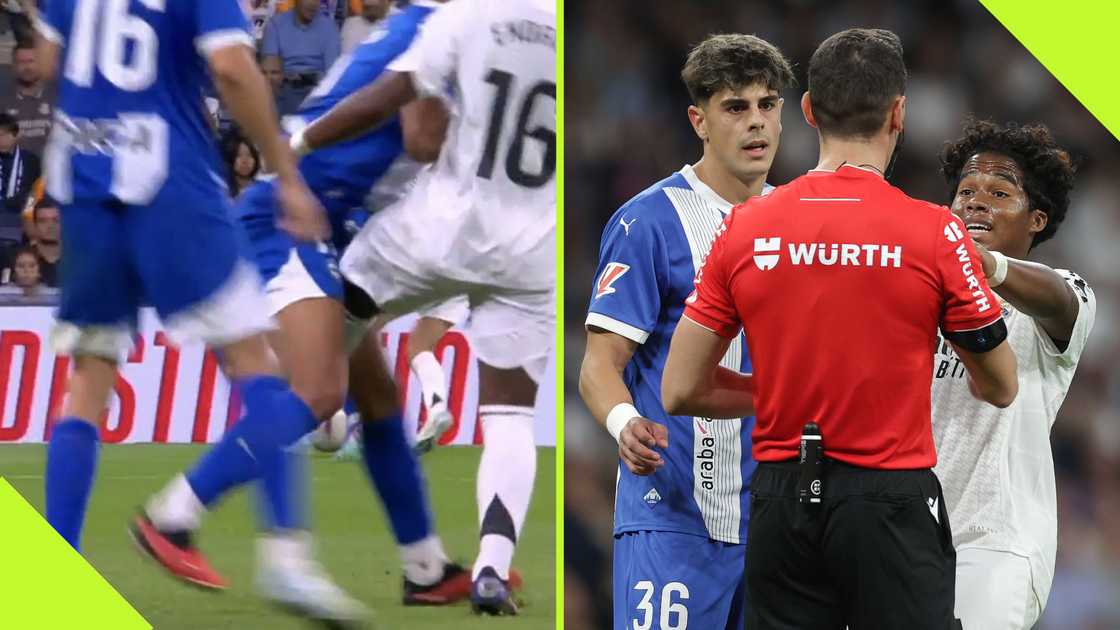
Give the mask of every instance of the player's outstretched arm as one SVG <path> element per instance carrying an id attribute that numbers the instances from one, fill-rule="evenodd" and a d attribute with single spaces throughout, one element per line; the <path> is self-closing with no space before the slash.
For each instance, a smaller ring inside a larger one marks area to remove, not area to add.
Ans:
<path id="1" fill-rule="evenodd" d="M 242 45 L 231 45 L 216 49 L 209 54 L 208 61 L 216 88 L 236 121 L 248 136 L 260 149 L 266 165 L 277 173 L 279 186 L 278 195 L 285 211 L 283 227 L 298 239 L 310 241 L 321 240 L 329 237 L 329 227 L 322 207 L 304 184 L 298 170 L 296 158 L 281 135 L 277 114 L 268 84 L 252 56 L 249 48 Z"/>
<path id="2" fill-rule="evenodd" d="M 1004 257 L 1004 263 L 999 263 L 998 256 L 976 242 L 977 249 L 980 254 L 985 275 L 991 280 L 998 274 L 1006 274 L 1001 284 L 993 287 L 994 291 L 1009 302 L 1018 310 L 1033 318 L 1060 347 L 1071 338 L 1080 308 L 1080 302 L 1073 289 L 1057 271 L 1043 264 Z"/>
<path id="3" fill-rule="evenodd" d="M 445 140 L 449 122 L 449 114 L 441 99 L 437 97 L 428 97 L 411 102 L 400 110 L 400 120 L 405 151 L 413 159 L 422 163 L 429 163 L 437 160 Z"/>
<path id="4" fill-rule="evenodd" d="M 623 372 L 637 347 L 637 342 L 612 332 L 590 327 L 588 331 L 587 344 L 579 378 L 579 391 L 593 416 L 606 427 L 619 444 L 619 457 L 633 474 L 650 475 L 665 462 L 653 448 L 668 448 L 668 432 L 666 427 L 641 416 L 633 404 L 633 399 L 623 380 Z"/>
<path id="5" fill-rule="evenodd" d="M 674 415 L 688 415 L 711 418 L 737 418 L 754 415 L 753 378 L 718 365 L 732 341 L 704 327 L 685 316 L 679 322 L 673 336 L 662 380 L 662 398 L 666 411 Z"/>
<path id="6" fill-rule="evenodd" d="M 371 84 L 350 95 L 293 137 L 292 145 L 300 154 L 353 138 L 380 125 L 392 117 L 406 104 L 416 99 L 417 95 L 409 74 L 387 71 Z"/>
<path id="7" fill-rule="evenodd" d="M 974 396 L 997 407 L 1005 408 L 1011 404 L 1017 396 L 1018 388 L 1017 360 L 1010 346 L 1006 340 L 1001 341 L 995 348 L 985 351 L 969 350 L 951 340 L 950 341 L 969 374 L 969 386 Z"/>

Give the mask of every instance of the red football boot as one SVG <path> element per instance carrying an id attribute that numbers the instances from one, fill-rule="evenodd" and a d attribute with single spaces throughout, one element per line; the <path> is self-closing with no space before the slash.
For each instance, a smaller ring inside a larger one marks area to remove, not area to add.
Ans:
<path id="1" fill-rule="evenodd" d="M 224 590 L 228 585 L 227 581 L 212 568 L 207 560 L 191 541 L 191 533 L 187 531 L 166 532 L 158 530 L 142 511 L 133 520 L 130 526 L 130 533 L 140 549 L 166 569 L 175 577 L 205 589 Z"/>

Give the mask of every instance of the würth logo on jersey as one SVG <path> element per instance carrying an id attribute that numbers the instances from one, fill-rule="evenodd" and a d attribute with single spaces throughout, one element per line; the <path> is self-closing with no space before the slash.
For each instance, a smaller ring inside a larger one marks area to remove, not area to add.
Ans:
<path id="1" fill-rule="evenodd" d="M 780 258 L 781 237 L 773 237 L 771 238 L 755 238 L 754 243 L 754 262 L 759 269 L 764 271 L 775 268 Z"/>
<path id="2" fill-rule="evenodd" d="M 965 280 L 977 307 L 977 312 L 981 313 L 987 311 L 991 305 L 974 272 L 973 266 L 964 242 L 957 246 L 955 252 L 961 265 Z"/>
<path id="3" fill-rule="evenodd" d="M 595 297 L 596 299 L 616 292 L 616 290 L 612 285 L 623 275 L 629 270 L 630 266 L 628 265 L 616 262 L 609 262 L 605 267 L 597 283 Z"/>
<path id="4" fill-rule="evenodd" d="M 944 234 L 948 241 L 952 243 L 957 242 L 965 236 L 959 226 L 954 222 L 949 222 L 944 229 Z"/>
<path id="5" fill-rule="evenodd" d="M 788 243 L 787 246 L 791 264 L 797 266 L 819 265 L 824 266 L 832 266 L 901 267 L 903 247 L 900 245 L 842 243 Z M 764 271 L 774 268 L 779 262 L 781 250 L 781 237 L 762 237 L 754 240 L 754 262 L 759 269 Z"/>

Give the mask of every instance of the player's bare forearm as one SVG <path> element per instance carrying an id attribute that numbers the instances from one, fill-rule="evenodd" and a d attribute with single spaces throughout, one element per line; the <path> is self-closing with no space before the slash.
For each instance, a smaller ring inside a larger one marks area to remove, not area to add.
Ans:
<path id="1" fill-rule="evenodd" d="M 733 340 L 721 336 L 685 317 L 681 319 L 674 333 L 662 380 L 662 401 L 667 412 L 674 415 L 689 415 L 712 418 L 735 418 L 754 415 L 754 386 L 752 377 L 730 370 L 718 365 Z"/>
<path id="2" fill-rule="evenodd" d="M 437 160 L 446 136 L 449 120 L 449 115 L 441 99 L 434 96 L 414 101 L 403 107 L 400 112 L 400 120 L 405 150 L 411 158 L 422 163 L 429 163 Z"/>
<path id="3" fill-rule="evenodd" d="M 1017 396 L 1018 388 L 1017 360 L 1008 342 L 1004 340 L 995 348 L 985 353 L 971 352 L 953 343 L 953 347 L 968 372 L 970 389 L 974 396 L 1002 409 L 1009 406 Z"/>
<path id="4" fill-rule="evenodd" d="M 371 84 L 347 97 L 322 116 L 317 119 L 304 130 L 303 139 L 309 149 L 317 149 L 356 137 L 382 124 L 398 112 L 404 105 L 417 97 L 410 77 L 407 73 L 386 72 Z"/>
<path id="5" fill-rule="evenodd" d="M 1035 319 L 1052 338 L 1059 341 L 1069 341 L 1079 310 L 1079 304 L 1077 296 L 1061 275 L 1051 268 L 1039 263 L 1009 258 L 1005 281 L 993 290 L 1020 311 Z M 984 260 L 985 273 L 989 273 L 989 264 L 994 268 L 995 263 L 989 252 L 984 251 L 981 255 Z"/>
<path id="6" fill-rule="evenodd" d="M 47 39 L 40 33 L 36 33 L 35 38 L 36 55 L 39 72 L 45 81 L 52 82 L 56 80 L 58 72 L 58 61 L 60 53 L 60 46 L 56 43 L 52 42 Z"/>
<path id="7" fill-rule="evenodd" d="M 264 162 L 284 180 L 292 180 L 298 177 L 296 158 L 281 136 L 277 113 L 269 86 L 247 46 L 228 46 L 211 53 L 209 61 L 215 85 L 223 101 L 235 120 L 253 143 L 260 149 Z"/>
<path id="8" fill-rule="evenodd" d="M 579 392 L 592 414 L 599 423 L 605 424 L 607 416 L 614 407 L 621 403 L 633 403 L 633 398 L 623 380 L 623 371 L 637 347 L 637 343 L 620 335 L 599 329 L 593 329 L 588 331 L 585 353 L 579 376 Z"/>

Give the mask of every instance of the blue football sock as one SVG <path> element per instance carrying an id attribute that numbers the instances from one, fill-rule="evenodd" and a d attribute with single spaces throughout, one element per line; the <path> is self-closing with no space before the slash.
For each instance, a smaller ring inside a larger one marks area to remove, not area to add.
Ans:
<path id="1" fill-rule="evenodd" d="M 432 529 L 431 516 L 428 507 L 425 484 L 419 463 L 405 436 L 403 419 L 399 413 L 390 417 L 373 421 L 363 421 L 361 433 L 363 460 L 369 475 L 386 508 L 398 543 L 402 545 L 410 544 L 428 537 Z"/>
<path id="2" fill-rule="evenodd" d="M 55 425 L 49 442 L 45 477 L 46 495 L 46 517 L 53 528 L 77 550 L 80 550 L 80 538 L 98 461 L 99 439 L 98 429 L 93 425 L 77 418 L 65 418 Z"/>
<path id="3" fill-rule="evenodd" d="M 282 530 L 309 529 L 306 506 L 309 500 L 309 485 L 306 472 L 307 456 L 306 449 L 299 442 L 284 450 L 268 469 L 262 473 L 262 478 L 256 486 L 257 507 L 262 529 L 271 531 Z"/>
<path id="4" fill-rule="evenodd" d="M 286 468 L 283 461 L 283 450 L 315 427 L 317 422 L 307 405 L 292 393 L 285 381 L 274 376 L 257 376 L 239 380 L 235 384 L 239 389 L 246 413 L 198 463 L 185 477 L 198 499 L 205 506 L 211 506 L 230 489 L 256 478 L 261 477 L 267 500 L 275 514 L 290 514 Z"/>

